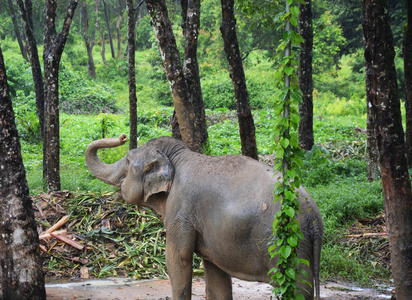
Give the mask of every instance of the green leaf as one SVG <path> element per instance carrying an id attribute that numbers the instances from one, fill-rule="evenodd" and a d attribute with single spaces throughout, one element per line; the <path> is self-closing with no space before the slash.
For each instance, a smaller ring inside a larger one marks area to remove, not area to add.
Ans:
<path id="1" fill-rule="evenodd" d="M 283 246 L 280 248 L 280 252 L 282 256 L 286 259 L 290 256 L 292 250 L 290 246 Z"/>
<path id="2" fill-rule="evenodd" d="M 282 138 L 280 141 L 281 146 L 285 149 L 287 148 L 289 144 L 289 140 L 285 138 Z"/>
<path id="3" fill-rule="evenodd" d="M 303 294 L 300 293 L 296 295 L 296 300 L 305 300 L 305 298 Z"/>
<path id="4" fill-rule="evenodd" d="M 285 73 L 289 76 L 293 73 L 294 69 L 292 66 L 286 66 L 284 72 L 285 70 Z"/>
<path id="5" fill-rule="evenodd" d="M 290 218 L 294 218 L 295 212 L 295 210 L 291 207 L 289 206 L 285 208 L 285 212 Z M 292 244 L 291 246 L 293 247 Z"/>
<path id="6" fill-rule="evenodd" d="M 287 0 L 287 3 L 289 6 L 292 5 L 292 4 L 294 0 Z"/>
<path id="7" fill-rule="evenodd" d="M 297 18 L 299 14 L 299 10 L 298 6 L 292 6 L 290 9 L 292 14 Z"/>
<path id="8" fill-rule="evenodd" d="M 299 241 L 297 237 L 296 236 L 292 236 L 287 239 L 288 243 L 291 247 L 296 247 L 298 245 L 298 241 Z"/>
<path id="9" fill-rule="evenodd" d="M 290 23 L 295 27 L 297 27 L 298 23 L 297 18 L 293 16 L 293 17 L 290 18 Z"/>
<path id="10" fill-rule="evenodd" d="M 296 277 L 296 271 L 292 268 L 288 268 L 287 270 L 286 268 L 285 274 L 289 277 L 293 279 L 297 278 Z"/>
<path id="11" fill-rule="evenodd" d="M 279 157 L 283 157 L 284 153 L 284 149 L 280 147 L 276 149 L 276 156 Z"/>
<path id="12" fill-rule="evenodd" d="M 300 263 L 304 264 L 309 267 L 309 261 L 305 259 L 300 259 Z"/>

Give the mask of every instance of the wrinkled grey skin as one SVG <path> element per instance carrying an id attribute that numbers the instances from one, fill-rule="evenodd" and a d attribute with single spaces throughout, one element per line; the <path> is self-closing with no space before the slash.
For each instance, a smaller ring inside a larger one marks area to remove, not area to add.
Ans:
<path id="1" fill-rule="evenodd" d="M 91 142 L 86 151 L 86 162 L 91 172 L 102 181 L 120 187 L 121 197 L 127 202 L 151 208 L 162 215 L 166 229 L 166 261 L 172 287 L 173 299 L 191 299 L 192 265 L 192 257 L 195 252 L 203 258 L 205 274 L 207 299 L 232 299 L 232 290 L 231 277 L 252 281 L 269 282 L 268 272 L 275 264 L 268 254 L 268 243 L 272 236 L 272 224 L 275 214 L 279 208 L 279 202 L 272 204 L 274 185 L 279 176 L 274 176 L 273 170 L 265 164 L 244 156 L 208 156 L 190 151 L 183 142 L 169 137 L 164 137 L 152 140 L 138 149 L 131 150 L 126 156 L 116 163 L 108 165 L 100 161 L 97 156 L 97 149 L 121 146 L 127 139 L 124 134 L 119 138 L 104 139 Z M 316 295 L 319 300 L 319 269 L 323 232 L 323 222 L 317 206 L 305 189 L 301 186 L 299 193 L 301 214 L 299 214 L 300 228 L 305 238 L 301 243 L 298 253 L 300 258 L 308 259 L 311 268 L 305 268 L 309 276 L 306 280 L 316 287 Z M 300 290 L 307 299 L 314 299 L 314 288 L 301 283 Z"/>

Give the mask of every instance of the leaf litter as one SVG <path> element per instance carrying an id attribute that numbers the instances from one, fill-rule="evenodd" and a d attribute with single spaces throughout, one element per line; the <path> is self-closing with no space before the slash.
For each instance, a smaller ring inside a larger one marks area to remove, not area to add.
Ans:
<path id="1" fill-rule="evenodd" d="M 130 277 L 137 279 L 160 278 L 166 277 L 165 250 L 165 230 L 160 216 L 148 209 L 140 209 L 136 206 L 113 201 L 116 195 L 112 192 L 98 194 L 91 192 L 73 192 L 64 191 L 47 194 L 43 193 L 32 197 L 34 205 L 36 223 L 38 229 L 43 267 L 46 277 L 55 279 L 66 278 L 86 278 L 93 277 L 98 278 L 115 276 Z M 200 269 L 200 259 L 195 256 L 194 261 L 198 274 L 204 272 Z"/>

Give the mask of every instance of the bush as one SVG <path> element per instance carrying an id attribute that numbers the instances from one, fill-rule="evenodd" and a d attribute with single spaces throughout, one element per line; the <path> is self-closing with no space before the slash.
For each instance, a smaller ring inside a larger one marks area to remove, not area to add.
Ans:
<path id="1" fill-rule="evenodd" d="M 117 112 L 116 99 L 114 95 L 114 92 L 105 85 L 99 85 L 84 78 L 82 74 L 71 71 L 68 67 L 63 64 L 60 69 L 59 92 L 61 111 L 66 113 L 79 114 L 95 114 L 103 111 L 108 112 Z"/>

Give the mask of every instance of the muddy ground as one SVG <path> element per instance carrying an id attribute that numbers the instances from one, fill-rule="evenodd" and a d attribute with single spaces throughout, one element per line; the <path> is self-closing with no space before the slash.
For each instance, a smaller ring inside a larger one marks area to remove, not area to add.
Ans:
<path id="1" fill-rule="evenodd" d="M 114 300 L 128 299 L 133 300 L 167 300 L 171 299 L 171 288 L 169 280 L 145 280 L 141 281 L 119 278 L 113 278 L 111 279 L 93 280 L 73 282 L 57 283 L 48 283 L 46 286 L 48 300 Z M 321 299 L 341 299 L 345 300 L 354 299 L 390 299 L 391 295 L 390 289 L 361 289 L 348 285 L 331 282 L 326 282 L 321 285 Z M 275 299 L 272 294 L 270 285 L 256 282 L 249 282 L 233 279 L 233 299 L 237 300 L 256 299 Z M 204 280 L 200 278 L 193 281 L 192 294 L 192 299 L 197 300 L 206 299 Z"/>

